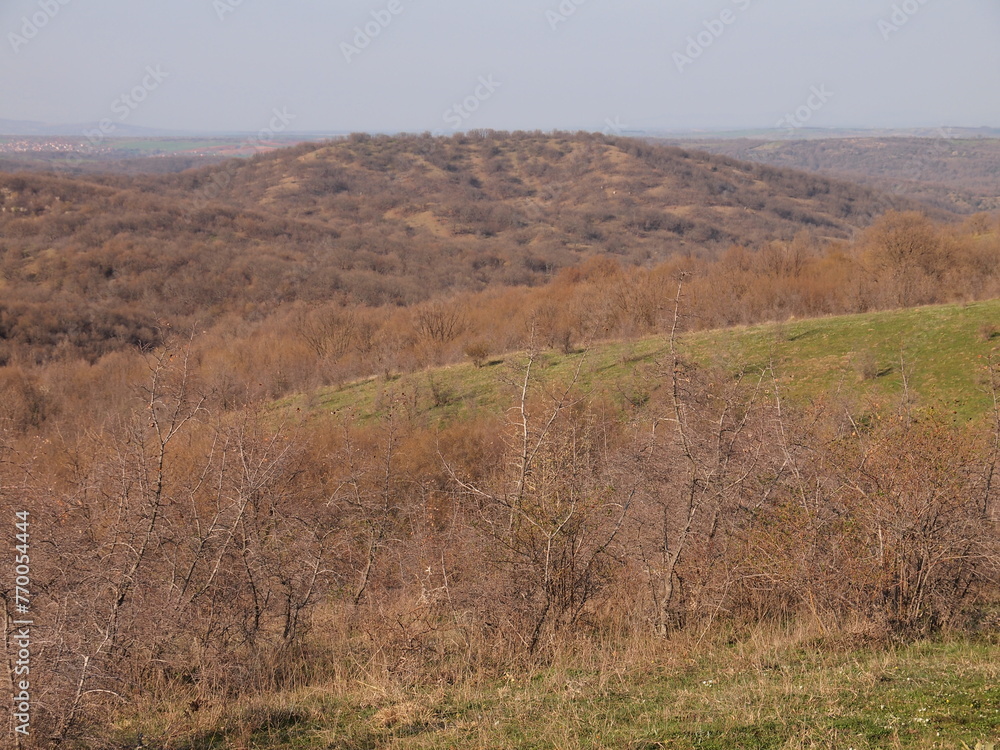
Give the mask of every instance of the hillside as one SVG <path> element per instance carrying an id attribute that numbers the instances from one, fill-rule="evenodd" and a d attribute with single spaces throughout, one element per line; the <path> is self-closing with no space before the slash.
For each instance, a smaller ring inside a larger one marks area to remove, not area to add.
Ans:
<path id="1" fill-rule="evenodd" d="M 61 346 L 95 357 L 118 348 L 156 343 L 160 326 L 204 326 L 231 312 L 249 320 L 265 317 L 291 302 L 333 302 L 356 305 L 408 305 L 445 292 L 542 283 L 556 271 L 595 255 L 610 255 L 625 263 L 649 265 L 675 254 L 710 257 L 734 243 L 753 248 L 805 232 L 816 241 L 849 237 L 885 211 L 911 204 L 845 183 L 699 153 L 595 135 L 490 135 L 439 139 L 428 137 L 357 137 L 327 144 L 302 146 L 175 175 L 68 177 L 32 173 L 0 175 L 0 269 L 4 291 L 0 338 L 29 342 L 38 357 Z"/>
<path id="2" fill-rule="evenodd" d="M 875 611 L 886 606 L 880 589 L 897 571 L 876 575 L 875 540 L 894 551 L 902 541 L 932 548 L 992 541 L 990 520 L 953 517 L 973 507 L 991 458 L 970 434 L 994 417 L 982 377 L 989 357 L 996 354 L 1000 300 L 696 333 L 681 337 L 680 383 L 711 380 L 709 399 L 691 402 L 696 461 L 717 472 L 722 493 L 762 475 L 687 538 L 665 519 L 661 532 L 700 551 L 678 578 L 716 596 L 707 615 L 661 639 L 642 635 L 649 626 L 634 602 L 643 596 L 642 530 L 678 512 L 669 500 L 684 457 L 673 454 L 658 472 L 649 472 L 626 441 L 624 467 L 607 460 L 608 441 L 638 424 L 669 424 L 670 357 L 663 337 L 598 344 L 583 352 L 537 355 L 530 426 L 542 456 L 530 473 L 531 496 L 544 499 L 524 510 L 483 491 L 464 503 L 452 473 L 488 461 L 472 481 L 488 482 L 506 466 L 499 436 L 520 428 L 515 383 L 523 375 L 524 353 L 507 354 L 479 368 L 463 365 L 356 383 L 284 401 L 265 416 L 282 441 L 311 438 L 315 448 L 296 476 L 329 473 L 329 492 L 309 508 L 341 503 L 319 528 L 345 532 L 330 559 L 335 567 L 350 560 L 366 582 L 378 547 L 382 572 L 369 609 L 337 578 L 336 606 L 320 606 L 305 639 L 309 675 L 238 703 L 216 697 L 195 680 L 177 680 L 169 703 L 141 697 L 106 734 L 122 746 L 145 737 L 190 750 L 218 747 L 299 748 L 691 748 L 988 748 L 1000 729 L 995 599 L 975 598 L 964 634 L 893 638 L 850 604 L 838 617 L 836 609 L 795 607 L 846 576 L 840 597 L 872 586 Z M 544 586 L 532 577 L 553 554 L 557 581 L 576 581 L 584 596 L 605 595 L 580 618 L 567 619 L 544 657 L 505 659 L 530 630 L 516 619 Z M 608 494 L 611 509 L 625 508 L 648 487 L 651 495 L 635 502 L 636 525 L 613 549 L 619 578 L 603 579 L 597 534 Z M 790 602 L 787 618 L 739 614 L 741 585 L 767 605 L 766 591 L 776 586 Z M 478 533 L 492 540 L 516 512 L 533 522 L 508 542 L 516 555 L 473 546 Z M 745 371 L 748 397 L 767 369 L 762 392 L 742 402 L 724 382 Z M 799 436 L 822 420 L 842 425 L 825 440 L 799 444 Z M 251 444 L 250 461 L 284 461 L 283 450 Z M 575 380 L 577 394 L 548 422 L 563 385 Z M 904 403 L 897 354 L 903 352 L 910 398 Z M 512 568 L 513 596 L 491 576 Z M 728 529 L 726 541 L 711 546 L 718 525 Z M 774 407 L 774 381 L 786 399 Z M 996 584 L 991 569 L 981 571 L 988 587 Z M 933 528 L 925 541 L 912 528 Z M 905 546 L 891 565 L 909 560 Z M 849 500 L 853 490 L 874 504 Z M 471 624 L 485 611 L 483 631 Z M 950 542 L 957 527 L 968 536 Z M 492 501 L 503 511 L 487 517 Z"/>
<path id="3" fill-rule="evenodd" d="M 945 130 L 932 137 L 853 137 L 794 140 L 732 139 L 665 140 L 665 142 L 771 166 L 801 170 L 867 185 L 874 189 L 928 203 L 943 209 L 964 213 L 1000 210 L 1000 191 L 997 186 L 1000 175 L 1000 139 L 984 137 L 952 136 Z"/>
<path id="4" fill-rule="evenodd" d="M 728 372 L 771 372 L 783 395 L 801 408 L 830 398 L 870 416 L 906 409 L 960 423 L 992 415 L 993 401 L 985 382 L 988 362 L 1000 356 L 1000 299 L 967 305 L 945 305 L 696 332 L 679 338 L 681 356 L 701 367 L 719 367 Z M 406 399 L 412 415 L 441 425 L 463 415 L 495 410 L 502 401 L 505 362 L 521 362 L 524 352 L 493 357 L 486 367 L 461 364 L 404 375 L 392 381 L 373 378 L 286 399 L 281 405 L 295 409 L 304 407 L 318 419 L 347 414 L 363 422 L 384 417 L 392 393 Z M 665 386 L 654 367 L 669 358 L 669 341 L 660 335 L 635 341 L 600 343 L 570 354 L 546 352 L 539 355 L 540 376 L 547 382 L 568 381 L 579 368 L 578 385 L 596 396 L 610 397 L 622 407 L 644 403 L 653 391 Z"/>
<path id="5" fill-rule="evenodd" d="M 972 745 L 996 728 L 996 714 L 980 707 L 994 698 L 998 564 L 995 434 L 980 377 L 996 343 L 997 302 L 900 310 L 904 307 L 1000 296 L 1000 232 L 991 220 L 939 223 L 918 212 L 887 212 L 860 230 L 861 210 L 818 233 L 767 208 L 801 176 L 612 139 L 544 136 L 537 163 L 524 143 L 509 157 L 525 190 L 566 185 L 544 200 L 539 219 L 485 229 L 497 216 L 463 211 L 512 209 L 516 182 L 481 167 L 482 139 L 359 139 L 289 151 L 210 170 L 164 177 L 13 175 L 0 179 L 0 512 L 28 514 L 43 543 L 32 549 L 33 616 L 45 641 L 45 692 L 32 728 L 68 748 L 421 747 L 823 746 L 926 747 L 939 732 Z M 677 204 L 704 199 L 723 221 L 728 191 L 713 193 L 697 180 L 746 177 L 735 193 L 765 202 L 730 228 L 746 232 L 745 247 L 711 240 L 663 259 L 654 238 L 689 241 L 653 222 L 639 232 L 610 210 L 608 235 L 571 249 L 587 200 L 563 162 L 585 146 L 609 174 L 614 211 L 627 211 L 630 185 L 658 212 L 652 176 L 639 187 L 635 173 L 658 175 Z M 835 206 L 840 186 L 796 201 L 819 213 Z M 443 147 L 453 172 L 416 153 L 419 143 Z M 331 181 L 302 192 L 311 157 Z M 610 253 L 608 239 L 628 230 L 630 254 Z M 661 334 L 676 321 L 681 343 L 676 359 Z M 415 165 L 385 176 L 400 152 Z M 951 703 L 941 711 L 925 710 L 932 694 Z"/>
<path id="6" fill-rule="evenodd" d="M 634 258 L 662 257 L 667 252 L 790 237 L 805 227 L 822 236 L 843 237 L 897 203 L 893 199 L 850 186 L 677 149 L 645 146 L 638 141 L 592 135 L 486 134 L 480 136 L 387 138 L 352 137 L 348 140 L 284 150 L 239 166 L 210 168 L 176 180 L 178 185 L 208 200 L 323 223 L 342 231 L 367 220 L 378 221 L 378 232 L 387 239 L 487 241 L 502 245 L 511 240 L 526 248 L 586 254 L 598 249 Z"/>

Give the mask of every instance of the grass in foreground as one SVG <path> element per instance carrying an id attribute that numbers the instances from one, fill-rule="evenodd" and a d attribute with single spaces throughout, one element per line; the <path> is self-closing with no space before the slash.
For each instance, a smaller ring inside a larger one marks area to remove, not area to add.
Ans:
<path id="1" fill-rule="evenodd" d="M 1000 740 L 1000 645 L 966 641 L 924 642 L 898 649 L 833 648 L 805 639 L 792 645 L 754 642 L 720 646 L 662 643 L 645 646 L 642 654 L 600 648 L 563 656 L 555 665 L 500 677 L 404 689 L 387 680 L 358 679 L 331 690 L 316 689 L 218 715 L 215 727 L 169 746 L 189 750 L 216 748 L 252 748 L 278 750 L 390 748 L 421 750 L 453 748 L 622 749 L 686 748 L 759 750 L 785 748 L 873 749 L 878 748 L 967 748 Z"/>

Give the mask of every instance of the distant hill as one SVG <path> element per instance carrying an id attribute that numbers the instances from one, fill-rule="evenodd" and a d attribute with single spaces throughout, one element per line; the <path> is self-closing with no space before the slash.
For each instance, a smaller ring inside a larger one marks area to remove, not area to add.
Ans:
<path id="1" fill-rule="evenodd" d="M 882 191 L 919 200 L 943 209 L 965 213 L 1000 210 L 1000 139 L 995 131 L 964 131 L 945 129 L 935 133 L 921 131 L 921 137 L 875 137 L 807 138 L 799 140 L 782 140 L 749 138 L 727 139 L 664 139 L 664 142 L 778 167 L 802 170 L 861 183 Z"/>
<path id="2" fill-rule="evenodd" d="M 177 174 L 62 177 L 35 173 L 0 174 L 0 272 L 5 293 L 0 303 L 0 337 L 16 337 L 44 349 L 71 338 L 75 346 L 95 355 L 110 348 L 150 341 L 156 321 L 209 323 L 228 313 L 258 319 L 289 303 L 327 301 L 367 305 L 408 305 L 451 290 L 477 290 L 494 285 L 536 285 L 557 271 L 595 255 L 610 255 L 626 263 L 650 264 L 676 253 L 711 256 L 737 243 L 751 248 L 806 232 L 816 238 L 846 239 L 887 210 L 913 207 L 913 202 L 842 182 L 707 154 L 601 135 L 483 134 L 448 138 L 359 136 L 335 142 L 309 144 Z"/>
<path id="3" fill-rule="evenodd" d="M 635 140 L 582 134 L 561 136 L 488 134 L 439 139 L 427 137 L 354 137 L 348 140 L 288 149 L 244 163 L 221 166 L 158 181 L 158 189 L 173 187 L 177 195 L 314 222 L 318 221 L 342 231 L 370 221 L 366 233 L 446 241 L 480 241 L 487 245 L 512 240 L 519 247 L 544 249 L 557 265 L 593 252 L 606 251 L 642 260 L 678 250 L 699 252 L 706 248 L 787 238 L 804 228 L 824 237 L 846 237 L 884 211 L 913 203 L 851 185 L 680 149 L 649 146 Z"/>
<path id="4" fill-rule="evenodd" d="M 677 139 L 688 141 L 708 139 L 733 140 L 739 138 L 747 138 L 766 141 L 791 141 L 825 139 L 892 138 L 923 138 L 938 139 L 946 132 L 949 139 L 1000 138 L 1000 128 L 982 127 L 950 127 L 892 128 L 815 128 L 807 126 L 791 130 L 783 128 L 728 130 L 658 130 L 640 131 L 638 135 L 662 140 Z"/>

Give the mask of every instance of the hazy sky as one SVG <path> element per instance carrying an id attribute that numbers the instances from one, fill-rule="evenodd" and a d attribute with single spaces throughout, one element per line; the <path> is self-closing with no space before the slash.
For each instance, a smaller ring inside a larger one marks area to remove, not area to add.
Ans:
<path id="1" fill-rule="evenodd" d="M 447 131 L 455 128 L 632 130 L 636 129 L 773 127 L 788 114 L 781 127 L 865 127 L 1000 126 L 1000 2 L 993 0 L 422 0 L 4 0 L 0 7 L 0 118 L 61 123 L 100 121 L 196 131 L 254 131 L 272 124 L 296 131 Z"/>

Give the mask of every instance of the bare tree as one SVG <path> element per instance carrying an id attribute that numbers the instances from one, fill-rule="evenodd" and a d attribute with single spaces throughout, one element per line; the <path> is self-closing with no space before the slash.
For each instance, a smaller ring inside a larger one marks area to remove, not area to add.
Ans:
<path id="1" fill-rule="evenodd" d="M 734 524 L 745 495 L 752 489 L 766 441 L 757 411 L 762 394 L 765 373 L 738 372 L 726 388 L 708 381 L 709 374 L 685 363 L 679 348 L 683 278 L 677 287 L 669 336 L 669 355 L 656 372 L 666 384 L 668 393 L 663 412 L 653 415 L 645 438 L 635 453 L 635 472 L 644 478 L 640 496 L 638 543 L 653 605 L 653 626 L 661 636 L 684 623 L 685 614 L 701 608 L 701 592 L 710 582 L 708 571 L 721 552 L 713 546 L 720 537 L 720 522 L 724 516 L 729 524 Z M 685 575 L 685 569 L 693 573 L 689 581 Z M 715 373 L 720 382 L 727 376 Z"/>
<path id="2" fill-rule="evenodd" d="M 448 465 L 449 474 L 471 503 L 471 512 L 502 575 L 496 604 L 504 606 L 512 633 L 530 653 L 539 648 L 544 635 L 575 624 L 595 596 L 609 583 L 615 559 L 612 550 L 628 515 L 635 487 L 621 487 L 611 475 L 601 433 L 603 426 L 583 410 L 582 397 L 575 392 L 582 360 L 568 385 L 554 388 L 542 402 L 532 398 L 537 351 L 531 350 L 517 384 L 516 405 L 511 408 L 504 463 L 494 481 L 484 484 L 464 480 Z M 539 418 L 532 415 L 535 408 L 542 410 Z"/>
<path id="3" fill-rule="evenodd" d="M 456 338 L 465 330 L 467 323 L 466 316 L 458 303 L 453 301 L 436 301 L 425 304 L 418 308 L 414 314 L 414 325 L 421 340 L 440 345 L 447 344 Z"/>

